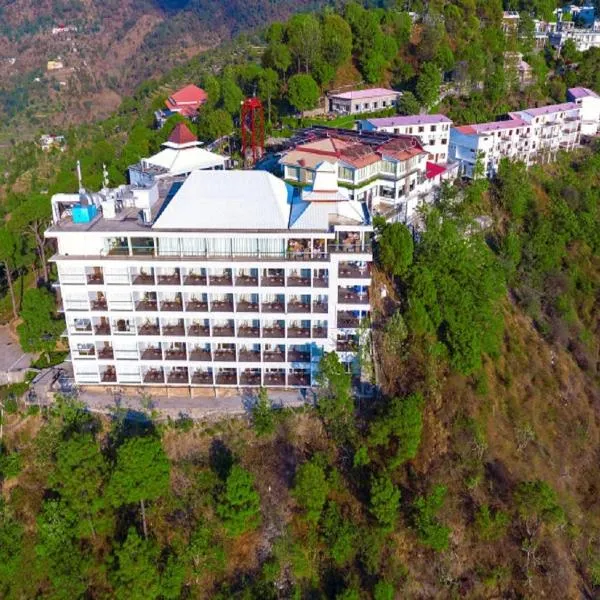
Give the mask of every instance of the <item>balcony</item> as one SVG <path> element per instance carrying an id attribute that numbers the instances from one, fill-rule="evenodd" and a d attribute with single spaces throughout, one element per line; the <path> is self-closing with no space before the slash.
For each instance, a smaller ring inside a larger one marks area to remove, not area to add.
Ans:
<path id="1" fill-rule="evenodd" d="M 268 386 L 285 386 L 285 373 L 265 373 L 264 378 L 264 384 Z"/>
<path id="2" fill-rule="evenodd" d="M 162 360 L 162 352 L 160 348 L 154 348 L 150 347 L 152 348 L 147 348 L 143 351 L 141 356 L 142 360 Z"/>
<path id="3" fill-rule="evenodd" d="M 327 277 L 319 276 L 315 276 L 313 279 L 313 287 L 322 288 L 327 288 L 328 286 L 328 279 Z"/>
<path id="4" fill-rule="evenodd" d="M 357 352 L 358 348 L 358 344 L 357 340 L 347 339 L 338 339 L 336 345 L 337 351 L 342 352 Z"/>
<path id="5" fill-rule="evenodd" d="M 338 302 L 346 304 L 368 304 L 368 296 L 366 291 L 358 292 L 353 291 L 342 288 L 339 288 L 338 293 Z"/>
<path id="6" fill-rule="evenodd" d="M 175 369 L 171 371 L 168 375 L 167 380 L 169 384 L 185 384 L 187 385 L 189 381 L 187 368 L 183 368 L 179 369 Z"/>
<path id="7" fill-rule="evenodd" d="M 176 325 L 172 324 L 163 325 L 162 329 L 163 335 L 168 336 L 185 336 L 185 329 L 183 323 L 181 323 Z"/>
<path id="8" fill-rule="evenodd" d="M 252 302 L 245 300 L 241 300 L 236 303 L 236 312 L 259 312 L 259 307 L 258 303 Z"/>
<path id="9" fill-rule="evenodd" d="M 311 308 L 309 303 L 305 303 L 297 301 L 289 301 L 287 307 L 288 313 L 311 313 Z"/>
<path id="10" fill-rule="evenodd" d="M 173 347 L 165 350 L 165 360 L 187 360 L 187 355 L 186 351 L 184 347 Z"/>
<path id="11" fill-rule="evenodd" d="M 111 333 L 111 329 L 109 324 L 107 323 L 99 323 L 94 326 L 94 330 L 96 335 L 110 335 Z"/>
<path id="12" fill-rule="evenodd" d="M 91 323 L 88 323 L 84 325 L 74 326 L 74 327 L 72 331 L 73 334 L 82 334 L 91 333 L 92 331 L 92 327 Z"/>
<path id="13" fill-rule="evenodd" d="M 233 325 L 228 325 L 224 326 L 213 326 L 212 332 L 213 336 L 222 337 L 233 337 L 235 334 Z"/>
<path id="14" fill-rule="evenodd" d="M 311 386 L 311 378 L 309 373 L 293 373 L 288 375 L 288 385 L 293 386 Z"/>
<path id="15" fill-rule="evenodd" d="M 187 335 L 190 336 L 210 336 L 210 330 L 208 325 L 193 324 L 188 328 Z"/>
<path id="16" fill-rule="evenodd" d="M 115 383 L 117 380 L 116 372 L 114 368 L 115 367 L 108 367 L 101 375 L 101 382 L 106 383 Z"/>
<path id="17" fill-rule="evenodd" d="M 338 328 L 355 328 L 359 327 L 360 319 L 351 313 L 343 312 L 339 312 L 337 321 L 338 325 Z"/>
<path id="18" fill-rule="evenodd" d="M 164 373 L 162 369 L 149 369 L 144 376 L 143 382 L 152 384 L 159 383 L 164 384 Z"/>
<path id="19" fill-rule="evenodd" d="M 192 384 L 205 385 L 213 385 L 213 377 L 211 372 L 202 371 L 198 370 L 193 373 L 192 379 Z"/>
<path id="20" fill-rule="evenodd" d="M 205 362 L 209 362 L 212 360 L 212 356 L 209 350 L 198 348 L 196 348 L 191 351 L 190 356 L 190 361 Z"/>
<path id="21" fill-rule="evenodd" d="M 328 312 L 328 303 L 319 301 L 315 301 L 317 302 L 313 302 L 313 312 L 322 314 Z"/>
<path id="22" fill-rule="evenodd" d="M 267 313 L 281 313 L 285 312 L 285 306 L 283 302 L 264 302 L 262 305 L 262 312 Z"/>
<path id="23" fill-rule="evenodd" d="M 285 352 L 276 350 L 265 350 L 263 354 L 263 358 L 265 362 L 285 362 Z"/>
<path id="24" fill-rule="evenodd" d="M 107 300 L 103 298 L 98 298 L 96 299 L 91 299 L 90 302 L 91 310 L 98 311 L 104 311 L 108 310 Z"/>
<path id="25" fill-rule="evenodd" d="M 216 381 L 217 385 L 237 385 L 237 373 L 217 373 Z"/>
<path id="26" fill-rule="evenodd" d="M 158 285 L 181 285 L 181 280 L 179 272 L 170 274 L 159 274 L 157 277 L 157 281 Z"/>
<path id="27" fill-rule="evenodd" d="M 233 283 L 231 274 L 225 274 L 221 275 L 209 275 L 209 281 L 210 285 L 215 286 L 231 286 Z"/>
<path id="28" fill-rule="evenodd" d="M 310 277 L 303 276 L 297 275 L 290 275 L 287 279 L 287 285 L 295 287 L 310 287 Z"/>
<path id="29" fill-rule="evenodd" d="M 366 265 L 361 267 L 354 265 L 346 265 L 340 264 L 338 274 L 340 278 L 346 278 L 359 279 L 363 278 L 366 279 L 370 277 L 369 271 Z"/>
<path id="30" fill-rule="evenodd" d="M 327 328 L 322 326 L 314 326 L 312 332 L 312 337 L 315 338 L 326 338 L 327 336 Z"/>
<path id="31" fill-rule="evenodd" d="M 372 247 L 369 242 L 365 242 L 364 247 L 361 243 L 353 242 L 345 242 L 339 243 L 331 242 L 328 247 L 330 253 L 363 253 L 372 254 Z"/>
<path id="32" fill-rule="evenodd" d="M 236 286 L 258 286 L 258 277 L 254 276 L 246 275 L 237 275 L 235 281 Z"/>
<path id="33" fill-rule="evenodd" d="M 110 346 L 104 346 L 98 349 L 98 358 L 101 359 L 114 359 L 114 352 L 112 347 Z"/>
<path id="34" fill-rule="evenodd" d="M 241 374 L 240 381 L 241 385 L 253 385 L 251 386 L 261 385 L 261 378 L 260 373 L 252 372 L 244 372 Z"/>
<path id="35" fill-rule="evenodd" d="M 211 312 L 233 312 L 233 302 L 229 300 L 216 300 L 211 302 Z"/>
<path id="36" fill-rule="evenodd" d="M 260 362 L 261 358 L 260 351 L 246 350 L 243 349 L 239 351 L 239 362 Z"/>
<path id="37" fill-rule="evenodd" d="M 283 326 L 274 326 L 270 327 L 266 325 L 263 329 L 263 337 L 272 338 L 285 338 L 285 330 Z"/>
<path id="38" fill-rule="evenodd" d="M 160 329 L 157 324 L 149 323 L 144 323 L 139 327 L 138 332 L 139 335 L 151 336 L 156 335 L 160 335 Z"/>
<path id="39" fill-rule="evenodd" d="M 137 311 L 158 311 L 158 304 L 156 300 L 139 300 L 135 305 Z"/>
<path id="40" fill-rule="evenodd" d="M 214 360 L 217 361 L 235 362 L 236 358 L 236 354 L 234 349 L 230 348 L 222 348 L 214 350 Z"/>
<path id="41" fill-rule="evenodd" d="M 288 361 L 293 362 L 310 362 L 311 359 L 310 352 L 294 350 L 293 348 L 288 351 Z"/>
<path id="42" fill-rule="evenodd" d="M 208 304 L 206 301 L 196 300 L 191 300 L 185 303 L 185 310 L 189 312 L 208 312 Z"/>
<path id="43" fill-rule="evenodd" d="M 288 338 L 310 338 L 310 327 L 289 326 L 287 332 Z"/>
<path id="44" fill-rule="evenodd" d="M 176 300 L 165 300 L 161 301 L 160 306 L 161 311 L 172 312 L 181 312 L 183 309 L 183 305 L 181 299 Z"/>
<path id="45" fill-rule="evenodd" d="M 90 285 L 102 285 L 104 282 L 104 278 L 102 272 L 95 272 L 93 273 L 87 273 L 86 275 L 87 283 Z"/>
<path id="46" fill-rule="evenodd" d="M 253 326 L 242 325 L 238 327 L 238 336 L 244 338 L 256 338 L 260 337 L 260 328 Z"/>
<path id="47" fill-rule="evenodd" d="M 139 273 L 134 275 L 132 283 L 134 285 L 155 285 L 154 275 L 145 273 Z"/>
<path id="48" fill-rule="evenodd" d="M 207 279 L 206 275 L 194 274 L 188 274 L 184 279 L 184 285 L 207 285 Z"/>
<path id="49" fill-rule="evenodd" d="M 285 280 L 283 274 L 279 275 L 271 275 L 263 276 L 261 280 L 261 285 L 265 287 L 280 287 L 284 286 L 284 282 Z"/>

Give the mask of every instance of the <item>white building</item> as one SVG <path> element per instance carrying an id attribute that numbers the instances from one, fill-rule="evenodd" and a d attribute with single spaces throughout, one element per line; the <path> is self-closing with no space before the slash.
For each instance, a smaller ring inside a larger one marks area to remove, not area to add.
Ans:
<path id="1" fill-rule="evenodd" d="M 451 128 L 449 153 L 451 161 L 459 163 L 460 174 L 466 177 L 473 177 L 475 164 L 480 160 L 486 177 L 493 177 L 497 172 L 501 158 L 506 158 L 522 161 L 528 166 L 536 162 L 548 162 L 554 159 L 559 150 L 571 150 L 579 144 L 581 124 L 581 109 L 576 103 L 565 103 L 509 113 L 507 120 Z"/>
<path id="2" fill-rule="evenodd" d="M 424 150 L 429 153 L 429 160 L 438 163 L 445 163 L 448 159 L 448 150 L 450 131 L 452 121 L 444 115 L 440 114 L 426 115 L 395 116 L 384 118 L 374 118 L 359 120 L 358 125 L 360 131 L 377 131 L 403 135 L 413 135 L 418 137 Z"/>
<path id="3" fill-rule="evenodd" d="M 328 95 L 329 112 L 344 114 L 356 114 L 384 110 L 396 106 L 398 100 L 402 94 L 394 90 L 382 88 L 369 88 L 371 89 L 357 90 L 340 93 L 332 93 Z"/>
<path id="4" fill-rule="evenodd" d="M 556 48 L 561 48 L 567 40 L 572 40 L 577 50 L 582 51 L 586 51 L 593 47 L 600 47 L 600 21 L 594 21 L 590 27 L 581 28 L 575 27 L 575 23 L 571 22 L 562 21 L 557 23 L 556 30 L 548 35 L 549 39 L 552 46 Z"/>
<path id="5" fill-rule="evenodd" d="M 363 326 L 370 310 L 369 299 L 372 230 L 367 208 L 337 188 L 335 171 L 327 164 L 317 170 L 312 189 L 300 194 L 269 173 L 261 171 L 194 171 L 176 191 L 163 180 L 146 189 L 127 186 L 94 194 L 56 194 L 52 199 L 53 223 L 45 235 L 56 240 L 59 283 L 76 384 L 85 385 L 177 386 L 191 389 L 206 387 L 270 387 L 305 388 L 314 385 L 319 360 L 324 351 L 337 351 L 350 372 L 359 373 L 358 347 L 366 334 Z"/>
<path id="6" fill-rule="evenodd" d="M 184 177 L 197 170 L 226 169 L 229 163 L 229 157 L 220 155 L 201 148 L 201 144 L 184 123 L 178 123 L 173 130 L 167 142 L 162 145 L 163 149 L 156 155 L 143 159 L 138 163 L 129 167 L 129 177 L 132 185 L 141 186 L 148 186 L 156 179 Z"/>
<path id="7" fill-rule="evenodd" d="M 597 135 L 600 127 L 600 96 L 593 91 L 583 87 L 577 87 L 575 88 L 570 88 L 567 93 L 567 98 L 570 102 L 574 102 L 581 107 L 581 135 L 592 136 Z"/>

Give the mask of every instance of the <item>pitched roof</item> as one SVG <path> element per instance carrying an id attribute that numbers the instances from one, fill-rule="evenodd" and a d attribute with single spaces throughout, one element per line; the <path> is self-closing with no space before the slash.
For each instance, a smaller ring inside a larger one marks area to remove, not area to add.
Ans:
<path id="1" fill-rule="evenodd" d="M 441 114 L 433 114 L 431 115 L 416 115 L 398 116 L 367 119 L 368 122 L 376 127 L 405 126 L 427 124 L 452 123 L 451 119 Z"/>
<path id="2" fill-rule="evenodd" d="M 188 104 L 205 102 L 208 97 L 207 94 L 204 90 L 193 84 L 189 84 L 172 94 L 169 98 L 172 101 L 177 104 Z"/>
<path id="3" fill-rule="evenodd" d="M 401 93 L 391 89 L 381 88 L 368 88 L 370 89 L 347 91 L 349 92 L 333 93 L 328 96 L 331 98 L 339 98 L 349 100 L 361 99 L 394 95 L 401 95 Z"/>
<path id="4" fill-rule="evenodd" d="M 533 108 L 526 109 L 519 112 L 522 112 L 532 116 L 538 116 L 556 113 L 559 112 L 581 108 L 578 105 L 572 102 L 564 103 Z"/>
<path id="5" fill-rule="evenodd" d="M 594 91 L 584 87 L 576 87 L 568 89 L 568 96 L 572 99 L 577 99 L 590 96 L 591 97 L 600 98 L 600 96 Z"/>
<path id="6" fill-rule="evenodd" d="M 168 139 L 172 144 L 181 145 L 195 143 L 198 141 L 196 136 L 192 133 L 186 124 L 181 122 L 176 124 Z"/>
<path id="7" fill-rule="evenodd" d="M 435 163 L 431 162 L 426 162 L 426 175 L 427 179 L 432 179 L 439 175 L 447 171 L 447 166 L 445 165 Z"/>

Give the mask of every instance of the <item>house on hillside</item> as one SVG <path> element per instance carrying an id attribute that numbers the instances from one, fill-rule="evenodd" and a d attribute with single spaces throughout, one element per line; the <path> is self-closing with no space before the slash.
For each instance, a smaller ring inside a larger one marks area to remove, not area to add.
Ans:
<path id="1" fill-rule="evenodd" d="M 356 114 L 384 110 L 395 106 L 402 94 L 394 90 L 382 88 L 370 88 L 368 89 L 351 91 L 339 93 L 332 93 L 328 94 L 328 107 L 330 112 L 341 114 Z"/>
<path id="2" fill-rule="evenodd" d="M 199 109 L 208 99 L 208 95 L 204 90 L 193 84 L 189 84 L 175 92 L 167 98 L 165 102 L 166 108 L 155 112 L 155 117 L 158 129 L 161 128 L 169 117 L 176 113 L 181 115 L 193 121 L 197 118 Z"/>
<path id="3" fill-rule="evenodd" d="M 576 104 L 581 107 L 581 134 L 587 136 L 596 136 L 600 129 L 600 96 L 590 89 L 583 87 L 577 87 L 568 89 L 567 96 L 567 100 Z"/>

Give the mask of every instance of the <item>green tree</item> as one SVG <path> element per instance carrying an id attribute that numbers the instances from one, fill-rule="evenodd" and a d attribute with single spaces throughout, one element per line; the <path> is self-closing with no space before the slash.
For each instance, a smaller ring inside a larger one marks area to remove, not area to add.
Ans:
<path id="1" fill-rule="evenodd" d="M 547 482 L 540 480 L 522 482 L 517 488 L 514 495 L 519 515 L 528 523 L 536 523 L 543 522 L 551 524 L 563 524 L 566 520 L 564 511 L 558 502 L 557 494 Z"/>
<path id="2" fill-rule="evenodd" d="M 22 563 L 23 559 L 23 552 L 25 537 L 25 533 L 23 525 L 19 522 L 8 508 L 3 500 L 0 500 L 0 597 L 7 598 L 18 597 L 13 592 L 18 574 L 23 571 L 24 567 Z"/>
<path id="3" fill-rule="evenodd" d="M 493 512 L 487 504 L 485 504 L 479 507 L 475 515 L 475 529 L 479 538 L 485 541 L 494 541 L 500 539 L 505 536 L 510 520 L 506 512 L 499 510 Z"/>
<path id="4" fill-rule="evenodd" d="M 292 61 L 291 53 L 289 49 L 285 44 L 277 42 L 269 44 L 263 56 L 263 66 L 266 68 L 271 68 L 278 72 L 283 78 L 285 82 L 286 73 L 287 73 L 291 65 Z"/>
<path id="5" fill-rule="evenodd" d="M 354 557 L 357 551 L 357 544 L 358 530 L 351 520 L 343 516 L 337 503 L 333 502 L 329 502 L 321 518 L 321 528 L 324 540 L 327 546 L 329 553 L 335 564 L 341 567 L 349 563 Z"/>
<path id="6" fill-rule="evenodd" d="M 329 492 L 329 486 L 323 469 L 314 459 L 299 467 L 296 473 L 295 482 L 292 494 L 298 503 L 305 511 L 306 518 L 310 521 L 316 523 L 319 519 Z"/>
<path id="7" fill-rule="evenodd" d="M 372 477 L 370 492 L 370 510 L 382 528 L 388 531 L 393 531 L 397 518 L 399 501 L 401 496 L 400 491 L 394 484 L 388 473 Z"/>
<path id="8" fill-rule="evenodd" d="M 27 352 L 41 352 L 47 355 L 54 350 L 57 341 L 64 328 L 64 320 L 55 318 L 55 303 L 54 296 L 44 288 L 35 288 L 26 290 L 23 298 L 20 316 L 23 322 L 16 327 L 22 349 Z"/>
<path id="9" fill-rule="evenodd" d="M 114 506 L 119 507 L 126 504 L 140 503 L 144 536 L 147 539 L 146 502 L 155 500 L 166 493 L 169 488 L 170 464 L 159 439 L 148 436 L 146 437 L 135 437 L 126 441 L 117 449 L 116 462 L 108 488 L 108 496 Z"/>
<path id="10" fill-rule="evenodd" d="M 322 52 L 323 60 L 335 69 L 342 65 L 351 57 L 352 47 L 352 31 L 348 23 L 340 16 L 334 13 L 324 15 L 322 29 Z"/>
<path id="11" fill-rule="evenodd" d="M 429 62 L 422 64 L 421 73 L 418 78 L 415 89 L 417 97 L 423 106 L 428 108 L 437 103 L 440 93 L 440 88 L 442 81 L 442 77 L 439 68 L 434 64 Z"/>
<path id="12" fill-rule="evenodd" d="M 223 108 L 232 116 L 239 115 L 242 101 L 243 103 L 244 95 L 242 91 L 235 81 L 231 74 L 227 74 L 223 76 L 221 83 L 221 96 Z"/>
<path id="13" fill-rule="evenodd" d="M 258 92 L 260 97 L 267 102 L 267 114 L 268 122 L 271 123 L 272 119 L 272 101 L 277 95 L 279 88 L 279 78 L 277 72 L 271 68 L 265 68 L 261 73 L 258 80 Z"/>
<path id="14" fill-rule="evenodd" d="M 198 123 L 198 134 L 199 138 L 205 141 L 213 141 L 229 134 L 233 133 L 234 129 L 233 121 L 229 113 L 222 109 L 205 109 L 200 112 Z"/>
<path id="15" fill-rule="evenodd" d="M 442 485 L 437 485 L 428 496 L 421 496 L 416 499 L 413 504 L 414 513 L 413 517 L 413 521 L 419 540 L 425 545 L 437 551 L 442 551 L 448 548 L 449 542 L 450 528 L 441 524 L 436 515 L 443 505 L 447 491 L 446 487 Z"/>
<path id="16" fill-rule="evenodd" d="M 402 223 L 397 222 L 384 225 L 378 240 L 378 255 L 379 261 L 387 273 L 394 276 L 400 276 L 404 275 L 413 262 L 414 245 L 412 235 L 409 229 Z"/>
<path id="17" fill-rule="evenodd" d="M 257 400 L 252 409 L 252 419 L 255 431 L 259 437 L 261 436 L 270 435 L 275 429 L 275 418 L 272 405 L 265 388 L 261 388 L 259 392 Z"/>
<path id="18" fill-rule="evenodd" d="M 312 14 L 296 14 L 288 21 L 287 28 L 287 32 L 288 46 L 296 63 L 298 73 L 303 65 L 306 73 L 309 73 L 312 66 L 319 57 L 321 48 L 321 28 L 318 18 Z"/>
<path id="19" fill-rule="evenodd" d="M 18 263 L 17 255 L 18 251 L 17 242 L 17 236 L 5 226 L 0 228 L 0 259 L 4 268 L 4 275 L 6 279 L 10 296 L 13 315 L 14 319 L 18 319 L 18 313 L 13 280 L 13 272 Z"/>
<path id="20" fill-rule="evenodd" d="M 224 491 L 217 506 L 217 512 L 223 520 L 225 528 L 230 535 L 235 537 L 257 528 L 260 523 L 260 497 L 254 486 L 254 478 L 249 472 L 239 465 L 234 465 L 227 478 Z"/>
<path id="21" fill-rule="evenodd" d="M 418 101 L 412 92 L 408 91 L 404 91 L 398 102 L 398 110 L 399 114 L 404 115 L 414 115 L 419 114 L 420 110 L 420 106 Z"/>
<path id="22" fill-rule="evenodd" d="M 215 109 L 221 98 L 221 85 L 218 78 L 212 74 L 208 73 L 202 76 L 202 87 L 207 94 L 207 100 L 202 109 L 208 108 Z"/>
<path id="23" fill-rule="evenodd" d="M 186 552 L 186 556 L 194 576 L 200 576 L 204 574 L 210 574 L 214 575 L 222 572 L 225 566 L 225 553 L 221 544 L 214 539 L 213 533 L 206 523 L 200 523 L 192 533 Z"/>
<path id="24" fill-rule="evenodd" d="M 320 95 L 318 86 L 312 76 L 307 74 L 296 74 L 289 79 L 288 86 L 288 98 L 293 107 L 300 111 L 303 118 L 305 111 L 314 108 L 318 103 Z"/>
<path id="25" fill-rule="evenodd" d="M 385 580 L 381 580 L 376 583 L 374 590 L 373 596 L 374 600 L 394 600 L 395 592 L 393 584 Z"/>

